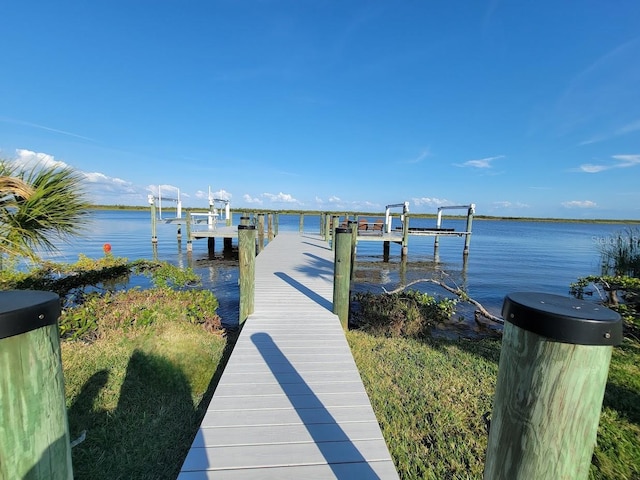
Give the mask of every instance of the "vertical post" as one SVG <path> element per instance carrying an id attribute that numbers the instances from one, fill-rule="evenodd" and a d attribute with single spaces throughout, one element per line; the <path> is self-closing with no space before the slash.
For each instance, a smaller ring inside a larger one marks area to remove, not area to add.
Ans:
<path id="1" fill-rule="evenodd" d="M 274 236 L 277 236 L 279 232 L 279 213 L 275 212 L 277 213 L 274 213 Z"/>
<path id="2" fill-rule="evenodd" d="M 258 217 L 258 242 L 257 253 L 259 253 L 263 250 L 264 246 L 264 214 L 259 212 Z"/>
<path id="3" fill-rule="evenodd" d="M 268 231 L 268 235 L 267 236 L 268 242 L 272 241 L 274 237 L 273 228 L 273 214 L 269 213 L 267 216 Z"/>
<path id="4" fill-rule="evenodd" d="M 441 228 L 442 218 L 442 209 L 440 206 L 437 211 L 436 230 L 438 230 Z M 439 245 L 439 236 L 435 234 L 434 241 L 434 252 L 437 252 Z"/>
<path id="5" fill-rule="evenodd" d="M 333 305 L 333 312 L 337 314 L 344 329 L 348 329 L 349 303 L 350 294 L 351 268 L 352 232 L 350 228 L 339 227 L 335 229 L 334 236 L 336 245 L 335 249 L 334 272 Z"/>
<path id="6" fill-rule="evenodd" d="M 388 241 L 384 241 L 383 244 L 383 262 L 389 262 L 390 250 L 390 242 Z"/>
<path id="7" fill-rule="evenodd" d="M 71 452 L 57 321 L 60 313 L 59 296 L 48 291 L 0 291 L 0 478 L 41 480 L 48 479 L 73 480 Z"/>
<path id="8" fill-rule="evenodd" d="M 250 223 L 250 217 L 246 216 L 241 216 L 240 219 L 240 225 L 249 225 Z"/>
<path id="9" fill-rule="evenodd" d="M 230 209 L 230 203 L 227 201 L 225 204 L 225 212 L 226 222 L 226 226 L 231 226 L 232 224 L 232 215 Z"/>
<path id="10" fill-rule="evenodd" d="M 331 229 L 330 225 L 331 221 L 331 215 L 327 213 L 324 218 L 325 219 L 324 236 L 324 240 L 328 242 L 331 234 Z"/>
<path id="11" fill-rule="evenodd" d="M 472 224 L 475 207 L 475 204 L 471 204 L 468 209 L 466 227 L 466 231 L 463 254 L 465 256 L 469 254 L 469 247 L 471 235 Z"/>
<path id="12" fill-rule="evenodd" d="M 300 213 L 299 222 L 299 233 L 303 233 L 304 229 L 304 213 Z"/>
<path id="13" fill-rule="evenodd" d="M 402 216 L 404 217 L 403 224 L 403 233 L 402 242 L 401 257 L 406 257 L 408 254 L 408 249 L 409 219 L 409 215 L 410 214 L 406 213 Z"/>
<path id="14" fill-rule="evenodd" d="M 255 287 L 255 258 L 256 252 L 255 245 L 256 235 L 255 226 L 251 225 L 238 225 L 238 244 L 239 266 L 239 292 L 240 296 L 239 309 L 239 322 L 241 326 L 249 315 L 253 313 L 254 309 Z"/>
<path id="15" fill-rule="evenodd" d="M 518 480 L 544 478 L 588 479 L 613 346 L 622 342 L 622 323 L 618 313 L 593 303 L 545 293 L 512 293 L 505 298 L 502 311 L 505 322 L 494 403 L 488 442 L 484 478 L 488 480 Z"/>
<path id="16" fill-rule="evenodd" d="M 321 213 L 320 216 L 320 236 L 324 238 L 324 233 L 325 223 L 324 219 L 325 217 L 325 213 Z"/>
<path id="17" fill-rule="evenodd" d="M 192 248 L 191 226 L 192 219 L 191 218 L 191 212 L 187 210 L 186 217 L 186 226 L 187 244 L 186 249 L 187 253 L 192 252 L 193 246 Z"/>
<path id="18" fill-rule="evenodd" d="M 156 209 L 155 200 L 153 196 L 149 194 L 148 199 L 150 204 L 151 216 L 151 228 L 152 232 L 151 239 L 152 244 L 158 243 L 157 242 L 156 219 Z"/>
<path id="19" fill-rule="evenodd" d="M 214 257 L 215 253 L 215 237 L 208 237 L 207 239 L 208 253 L 209 257 Z"/>

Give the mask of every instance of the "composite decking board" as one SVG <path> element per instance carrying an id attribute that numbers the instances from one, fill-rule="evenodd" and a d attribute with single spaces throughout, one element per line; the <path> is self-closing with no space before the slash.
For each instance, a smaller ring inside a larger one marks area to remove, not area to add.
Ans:
<path id="1" fill-rule="evenodd" d="M 184 480 L 215 478 L 229 479 L 278 478 L 398 478 L 339 320 L 332 312 L 333 280 L 333 253 L 319 237 L 282 232 L 257 256 L 254 310 L 245 323 L 178 478 Z"/>
<path id="2" fill-rule="evenodd" d="M 391 461 L 378 461 L 366 463 L 352 463 L 297 466 L 277 467 L 253 469 L 205 471 L 195 472 L 181 472 L 177 480 L 297 480 L 301 479 L 310 480 L 324 480 L 330 478 L 367 480 L 376 479 L 397 478 L 394 465 Z"/>

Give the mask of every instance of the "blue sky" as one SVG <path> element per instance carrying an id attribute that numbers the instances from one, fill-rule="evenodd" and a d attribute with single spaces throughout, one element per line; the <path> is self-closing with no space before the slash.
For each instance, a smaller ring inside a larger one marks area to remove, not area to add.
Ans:
<path id="1" fill-rule="evenodd" d="M 383 211 L 385 204 L 409 201 L 411 212 L 435 212 L 439 205 L 476 203 L 478 214 L 542 217 L 640 219 L 640 1 L 434 1 L 210 0 L 21 1 L 5 2 L 0 8 L 2 26 L 0 92 L 0 157 L 21 162 L 62 162 L 86 173 L 91 200 L 107 204 L 146 204 L 148 194 L 163 185 L 163 196 L 175 195 L 179 188 L 184 205 L 206 208 L 208 187 L 237 207 Z"/>

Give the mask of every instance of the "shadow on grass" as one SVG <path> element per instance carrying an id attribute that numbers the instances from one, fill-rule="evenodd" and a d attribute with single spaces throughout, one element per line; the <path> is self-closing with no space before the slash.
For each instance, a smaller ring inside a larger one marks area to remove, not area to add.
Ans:
<path id="1" fill-rule="evenodd" d="M 68 410 L 71 439 L 78 437 L 82 431 L 86 430 L 86 440 L 75 447 L 72 452 L 75 479 L 101 479 L 124 478 L 149 479 L 175 479 L 188 452 L 235 343 L 236 335 L 228 339 L 221 359 L 200 402 L 194 407 L 188 379 L 182 369 L 163 357 L 135 350 L 129 359 L 116 408 L 111 411 L 95 408 L 96 401 L 109 381 L 109 372 L 105 370 L 98 371 L 89 378 Z"/>

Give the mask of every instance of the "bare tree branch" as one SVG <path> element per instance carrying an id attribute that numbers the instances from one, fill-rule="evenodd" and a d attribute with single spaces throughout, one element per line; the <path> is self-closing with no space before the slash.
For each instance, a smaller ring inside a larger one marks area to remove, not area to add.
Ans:
<path id="1" fill-rule="evenodd" d="M 414 285 L 420 283 L 432 283 L 438 285 L 449 292 L 457 296 L 464 301 L 469 302 L 477 308 L 479 314 L 492 321 L 501 324 L 505 324 L 503 319 L 492 314 L 486 310 L 482 304 L 470 297 L 460 288 L 453 288 L 438 280 L 424 278 L 422 279 L 418 279 L 408 283 L 393 290 L 389 291 L 382 287 L 386 294 L 393 294 L 401 292 Z"/>

